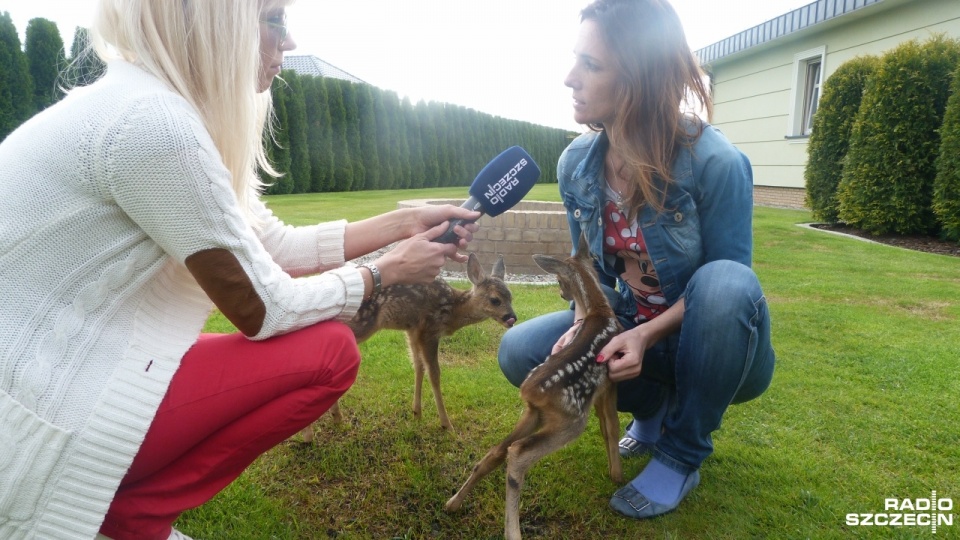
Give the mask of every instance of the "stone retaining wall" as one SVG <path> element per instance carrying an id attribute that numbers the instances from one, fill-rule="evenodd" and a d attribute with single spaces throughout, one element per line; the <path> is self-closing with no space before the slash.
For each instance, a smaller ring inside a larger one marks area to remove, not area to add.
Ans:
<path id="1" fill-rule="evenodd" d="M 510 274 L 526 274 L 543 275 L 544 273 L 532 259 L 532 254 L 543 254 L 564 257 L 570 254 L 572 247 L 569 237 L 565 211 L 561 202 L 521 201 L 512 209 L 496 217 L 482 216 L 478 222 L 480 227 L 466 251 L 475 253 L 486 271 L 490 271 L 499 254 L 503 256 L 506 272 Z M 444 204 L 461 205 L 465 200 L 429 199 L 398 201 L 398 208 Z M 445 269 L 449 271 L 465 271 L 464 265 L 449 261 Z"/>
<path id="2" fill-rule="evenodd" d="M 799 188 L 777 187 L 763 186 L 754 186 L 754 204 L 760 206 L 766 206 L 782 208 L 801 209 L 805 209 L 805 188 Z"/>

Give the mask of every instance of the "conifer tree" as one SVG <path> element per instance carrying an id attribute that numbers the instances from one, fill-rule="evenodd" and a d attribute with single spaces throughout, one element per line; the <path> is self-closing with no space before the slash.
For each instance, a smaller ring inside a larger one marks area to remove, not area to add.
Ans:
<path id="1" fill-rule="evenodd" d="M 468 128 L 469 114 L 470 109 L 458 105 L 454 107 L 454 120 L 456 124 L 455 130 L 457 135 L 456 146 L 456 154 L 458 161 L 456 167 L 459 167 L 458 177 L 462 177 L 469 176 L 466 186 L 471 182 L 477 171 L 473 170 L 470 146 L 470 129 Z"/>
<path id="2" fill-rule="evenodd" d="M 271 151 L 270 155 L 273 167 L 283 176 L 274 179 L 266 192 L 270 194 L 287 194 L 292 192 L 293 186 L 290 174 L 291 165 L 290 142 L 287 116 L 286 93 L 283 89 L 285 82 L 278 77 L 274 79 L 271 88 L 275 120 L 274 127 L 274 135 L 270 145 Z"/>
<path id="3" fill-rule="evenodd" d="M 412 107 L 409 97 L 400 101 L 398 108 L 394 109 L 393 119 L 395 138 L 392 142 L 394 149 L 394 162 L 392 165 L 395 169 L 397 176 L 397 183 L 395 187 L 399 189 L 405 189 L 410 188 L 413 181 L 410 172 L 410 159 L 408 138 L 407 113 Z"/>
<path id="4" fill-rule="evenodd" d="M 286 84 L 281 86 L 285 94 L 287 119 L 288 136 L 291 162 L 290 171 L 291 188 L 293 193 L 305 193 L 310 190 L 311 178 L 306 108 L 303 87 L 299 76 L 294 71 L 286 70 L 281 74 Z"/>
<path id="5" fill-rule="evenodd" d="M 346 81 L 341 81 L 341 87 L 343 94 L 343 104 L 345 113 L 346 129 L 346 142 L 348 159 L 352 173 L 352 180 L 347 189 L 352 190 L 360 190 L 364 189 L 365 174 L 361 148 L 359 124 L 360 120 L 358 98 L 359 85 Z"/>
<path id="6" fill-rule="evenodd" d="M 34 113 L 32 83 L 26 58 L 22 50 L 18 33 L 8 12 L 2 12 L 0 16 L 0 141 L 27 119 Z"/>
<path id="7" fill-rule="evenodd" d="M 373 89 L 370 85 L 365 84 L 358 86 L 358 95 L 360 151 L 364 174 L 363 187 L 368 190 L 380 188 L 380 164 L 376 128 L 376 104 Z"/>
<path id="8" fill-rule="evenodd" d="M 849 147 L 837 193 L 839 220 L 873 234 L 930 234 L 938 232 L 938 225 L 932 209 L 933 182 L 936 176 L 936 155 L 940 147 L 940 132 L 954 71 L 960 63 L 960 41 L 937 35 L 922 43 L 917 40 L 905 42 L 883 55 L 874 73 L 867 81 L 860 107 L 851 131 Z"/>
<path id="9" fill-rule="evenodd" d="M 391 91 L 382 91 L 377 94 L 376 107 L 376 122 L 378 154 L 380 158 L 381 169 L 380 174 L 380 189 L 392 189 L 397 185 L 396 172 L 393 166 L 394 162 L 394 149 L 392 144 L 394 136 L 393 111 L 399 106 L 399 100 L 397 94 Z"/>
<path id="10" fill-rule="evenodd" d="M 62 98 L 63 94 L 59 87 L 59 72 L 65 65 L 64 43 L 55 22 L 42 18 L 34 18 L 29 21 L 26 31 L 25 46 L 25 53 L 33 85 L 33 103 L 36 111 L 42 110 Z"/>
<path id="11" fill-rule="evenodd" d="M 105 65 L 91 48 L 88 29 L 78 26 L 75 31 L 74 38 L 71 46 L 70 61 L 67 72 L 66 81 L 69 86 L 82 86 L 90 84 L 99 78 L 105 71 Z"/>
<path id="12" fill-rule="evenodd" d="M 334 161 L 334 171 L 331 191 L 349 191 L 353 184 L 353 170 L 348 139 L 348 121 L 343 90 L 348 83 L 337 79 L 327 79 L 328 97 L 329 101 L 332 131 L 332 142 Z"/>
<path id="13" fill-rule="evenodd" d="M 320 192 L 329 191 L 332 178 L 333 162 L 330 119 L 325 82 L 323 77 L 306 77 L 302 80 L 304 84 L 304 96 L 308 125 L 308 139 L 310 158 L 311 183 L 310 192 Z"/>
<path id="14" fill-rule="evenodd" d="M 431 143 L 430 132 L 430 126 L 426 124 L 420 114 L 420 109 L 424 101 L 420 100 L 410 111 L 405 111 L 405 135 L 407 146 L 409 169 L 407 174 L 411 186 L 427 187 L 436 184 L 431 183 L 426 161 L 429 151 L 428 147 Z"/>
<path id="15" fill-rule="evenodd" d="M 807 146 L 808 160 L 804 171 L 806 203 L 816 219 L 832 223 L 838 222 L 838 208 L 837 189 L 842 176 L 844 163 L 849 147 L 851 131 L 862 101 L 865 87 L 880 61 L 877 56 L 862 56 L 850 60 L 840 65 L 823 84 L 822 93 L 813 121 L 813 127 Z"/>
<path id="16" fill-rule="evenodd" d="M 944 115 L 943 123 L 940 129 L 941 143 L 937 160 L 937 175 L 934 182 L 934 190 L 932 208 L 941 226 L 943 238 L 960 242 L 960 67 L 954 71 L 951 92 Z"/>

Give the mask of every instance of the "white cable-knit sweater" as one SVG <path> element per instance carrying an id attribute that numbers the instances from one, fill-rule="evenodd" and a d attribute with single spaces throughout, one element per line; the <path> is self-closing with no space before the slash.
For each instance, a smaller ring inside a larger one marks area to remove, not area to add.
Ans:
<path id="1" fill-rule="evenodd" d="M 330 318 L 350 319 L 362 301 L 363 285 L 359 271 L 344 265 L 344 221 L 296 228 L 283 225 L 259 202 L 256 210 L 265 223 L 258 234 L 245 222 L 232 189 L 229 174 L 194 110 L 160 81 L 132 64 L 114 61 L 101 81 L 70 93 L 65 99 L 30 120 L 0 143 L 0 538 L 94 538 L 115 491 L 140 445 L 183 354 L 197 338 L 213 304 L 184 265 L 190 255 L 218 249 L 235 257 L 266 310 L 256 340 L 284 333 Z"/>

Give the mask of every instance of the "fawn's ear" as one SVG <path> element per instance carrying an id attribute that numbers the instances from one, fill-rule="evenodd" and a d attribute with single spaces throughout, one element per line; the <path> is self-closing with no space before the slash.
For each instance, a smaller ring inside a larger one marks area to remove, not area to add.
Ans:
<path id="1" fill-rule="evenodd" d="M 568 267 L 560 260 L 550 256 L 536 254 L 532 256 L 537 265 L 545 271 L 552 274 L 558 275 L 561 273 Z"/>
<path id="2" fill-rule="evenodd" d="M 590 259 L 589 246 L 587 240 L 585 236 L 585 233 L 581 231 L 576 252 L 576 257 L 579 259 Z"/>
<path id="3" fill-rule="evenodd" d="M 498 259 L 494 265 L 492 270 L 491 277 L 502 280 L 505 278 L 505 267 L 502 255 L 498 255 Z"/>
<path id="4" fill-rule="evenodd" d="M 467 264 L 467 275 L 472 284 L 477 284 L 486 277 L 478 258 L 474 253 L 469 253 Z"/>

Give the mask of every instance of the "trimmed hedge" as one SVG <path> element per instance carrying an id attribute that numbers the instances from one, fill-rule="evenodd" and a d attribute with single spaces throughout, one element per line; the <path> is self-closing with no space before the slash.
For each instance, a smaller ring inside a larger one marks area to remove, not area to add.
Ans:
<path id="1" fill-rule="evenodd" d="M 843 161 L 848 151 L 850 134 L 861 103 L 867 80 L 876 70 L 879 60 L 877 56 L 865 56 L 852 59 L 839 66 L 823 85 L 823 91 L 813 122 L 813 128 L 808 143 L 808 161 L 804 173 L 806 192 L 806 203 L 816 219 L 831 223 L 838 222 L 837 190 L 843 171 Z"/>
<path id="2" fill-rule="evenodd" d="M 937 175 L 934 183 L 933 210 L 940 222 L 943 237 L 949 240 L 960 241 L 960 67 L 954 75 L 951 95 L 947 103 L 941 134 L 941 144 L 937 162 Z"/>
<path id="3" fill-rule="evenodd" d="M 937 232 L 938 225 L 932 209 L 933 184 L 936 173 L 935 161 L 941 143 L 939 134 L 954 72 L 960 60 L 960 42 L 939 35 L 921 44 L 915 40 L 902 44 L 882 57 L 875 73 L 867 82 L 862 102 L 851 132 L 850 145 L 838 190 L 839 218 L 848 224 L 875 234 L 931 234 Z"/>

